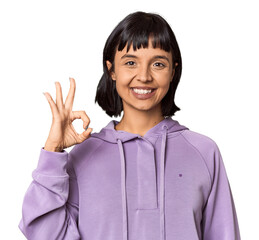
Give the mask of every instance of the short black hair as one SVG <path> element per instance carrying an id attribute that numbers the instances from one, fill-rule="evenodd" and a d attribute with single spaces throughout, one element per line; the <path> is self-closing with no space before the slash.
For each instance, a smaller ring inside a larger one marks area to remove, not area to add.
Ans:
<path id="1" fill-rule="evenodd" d="M 117 92 L 116 87 L 116 81 L 113 81 L 110 74 L 114 69 L 114 61 L 116 50 L 121 51 L 127 45 L 127 52 L 132 44 L 134 51 L 142 47 L 147 49 L 149 37 L 153 37 L 152 44 L 154 48 L 158 47 L 167 52 L 171 52 L 173 65 L 175 69 L 175 73 L 173 79 L 170 84 L 169 89 L 167 93 L 161 102 L 163 116 L 173 116 L 175 112 L 180 110 L 174 102 L 175 92 L 181 77 L 182 67 L 182 62 L 180 50 L 175 36 L 171 28 L 165 19 L 159 15 L 154 13 L 149 13 L 138 11 L 128 15 L 120 22 L 118 24 L 111 33 L 105 44 L 103 52 L 103 74 L 97 87 L 95 100 L 106 113 L 109 117 L 116 116 L 114 117 L 120 116 L 123 109 L 122 99 Z M 109 72 L 106 63 L 107 60 L 113 64 Z"/>

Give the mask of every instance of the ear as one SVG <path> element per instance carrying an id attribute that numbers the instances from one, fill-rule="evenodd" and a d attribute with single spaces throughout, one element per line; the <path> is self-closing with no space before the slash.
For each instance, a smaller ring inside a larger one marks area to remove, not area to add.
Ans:
<path id="1" fill-rule="evenodd" d="M 178 63 L 176 61 L 175 66 L 173 69 L 172 73 L 171 82 L 172 82 L 175 72 L 175 69 L 177 65 L 178 67 Z"/>
<path id="2" fill-rule="evenodd" d="M 112 64 L 110 61 L 106 60 L 106 64 L 109 72 L 112 79 L 113 80 L 115 81 L 116 80 L 115 78 L 115 74 L 112 70 L 111 72 Z"/>

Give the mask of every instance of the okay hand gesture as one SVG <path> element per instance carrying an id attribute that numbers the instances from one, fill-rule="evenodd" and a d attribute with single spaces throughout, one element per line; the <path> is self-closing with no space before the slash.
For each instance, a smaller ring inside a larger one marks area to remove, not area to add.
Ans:
<path id="1" fill-rule="evenodd" d="M 61 151 L 65 148 L 69 147 L 82 142 L 88 138 L 89 138 L 93 128 L 89 128 L 80 134 L 77 133 L 73 126 L 72 122 L 76 119 L 82 119 L 84 129 L 86 129 L 90 123 L 90 120 L 85 111 L 72 111 L 73 104 L 75 93 L 76 86 L 74 78 L 70 78 L 70 87 L 68 95 L 67 95 L 65 103 L 63 103 L 62 91 L 61 86 L 59 82 L 55 82 L 56 88 L 56 104 L 53 100 L 50 94 L 46 92 L 44 93 L 49 103 L 52 113 L 52 123 L 50 131 L 44 149 L 48 151 Z"/>

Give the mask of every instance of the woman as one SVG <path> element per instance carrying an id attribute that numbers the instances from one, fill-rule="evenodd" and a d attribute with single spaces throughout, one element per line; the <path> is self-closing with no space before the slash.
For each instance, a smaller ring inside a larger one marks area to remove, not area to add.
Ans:
<path id="1" fill-rule="evenodd" d="M 112 120 L 98 133 L 91 133 L 93 129 L 89 128 L 79 135 L 73 127 L 72 122 L 78 118 L 83 120 L 85 129 L 91 121 L 84 111 L 72 111 L 75 89 L 75 80 L 71 78 L 69 92 L 64 104 L 60 84 L 56 82 L 56 104 L 49 94 L 45 93 L 53 115 L 53 120 L 49 135 L 45 145 L 41 150 L 38 165 L 33 174 L 33 180 L 25 196 L 23 204 L 23 217 L 19 225 L 20 229 L 28 239 L 46 239 L 135 240 L 163 240 L 167 239 L 188 240 L 200 239 L 207 240 L 235 240 L 240 239 L 237 217 L 231 191 L 221 155 L 217 144 L 208 137 L 190 130 L 171 117 L 179 109 L 174 102 L 175 92 L 180 79 L 182 67 L 180 50 L 173 32 L 167 22 L 160 15 L 141 12 L 136 12 L 129 15 L 118 24 L 108 38 L 103 53 L 103 66 L 104 72 L 98 86 L 95 100 L 109 116 L 119 116 L 123 110 L 121 122 Z M 64 149 L 73 145 L 77 145 L 68 153 Z"/>

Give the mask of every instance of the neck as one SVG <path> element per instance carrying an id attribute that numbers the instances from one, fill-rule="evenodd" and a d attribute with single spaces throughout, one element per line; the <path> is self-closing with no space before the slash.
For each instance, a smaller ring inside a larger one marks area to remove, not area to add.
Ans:
<path id="1" fill-rule="evenodd" d="M 162 114 L 161 110 L 159 111 L 154 109 L 153 111 L 137 111 L 139 110 L 129 112 L 125 111 L 123 116 L 121 120 L 115 127 L 116 130 L 121 130 L 135 134 L 139 134 L 140 136 L 144 136 L 147 131 L 156 125 L 160 122 L 165 119 L 163 115 Z"/>

